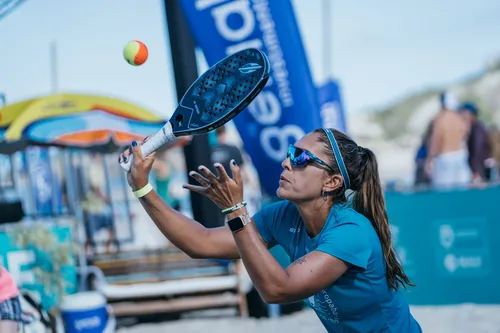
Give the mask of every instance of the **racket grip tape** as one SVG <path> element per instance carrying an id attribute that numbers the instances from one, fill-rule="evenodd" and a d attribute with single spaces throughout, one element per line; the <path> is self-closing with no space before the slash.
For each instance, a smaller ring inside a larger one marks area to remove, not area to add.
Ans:
<path id="1" fill-rule="evenodd" d="M 149 155 L 165 144 L 175 139 L 175 136 L 172 131 L 172 126 L 170 122 L 166 122 L 168 123 L 158 132 L 152 137 L 147 140 L 140 148 L 143 156 L 145 157 Z M 130 155 L 126 163 L 122 162 L 120 165 L 124 170 L 128 172 L 132 165 L 133 159 L 133 155 Z"/>

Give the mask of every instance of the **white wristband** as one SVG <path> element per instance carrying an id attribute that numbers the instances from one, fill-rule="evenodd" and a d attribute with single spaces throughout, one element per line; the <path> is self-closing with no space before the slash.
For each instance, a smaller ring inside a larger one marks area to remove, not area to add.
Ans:
<path id="1" fill-rule="evenodd" d="M 153 190 L 153 188 L 151 184 L 149 183 L 142 188 L 136 191 L 133 191 L 134 194 L 136 198 L 140 198 L 144 196 Z"/>

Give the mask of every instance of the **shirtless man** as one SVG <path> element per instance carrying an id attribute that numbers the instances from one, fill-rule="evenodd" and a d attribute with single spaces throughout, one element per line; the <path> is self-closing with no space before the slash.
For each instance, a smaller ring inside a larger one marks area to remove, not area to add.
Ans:
<path id="1" fill-rule="evenodd" d="M 458 107 L 458 102 L 453 95 L 443 92 L 440 96 L 441 111 L 434 120 L 430 142 L 429 153 L 426 162 L 426 170 L 430 177 L 432 185 L 436 187 L 447 187 L 468 184 L 471 180 L 471 174 L 468 165 L 468 155 L 466 141 L 468 130 L 467 124 L 457 111 Z"/>

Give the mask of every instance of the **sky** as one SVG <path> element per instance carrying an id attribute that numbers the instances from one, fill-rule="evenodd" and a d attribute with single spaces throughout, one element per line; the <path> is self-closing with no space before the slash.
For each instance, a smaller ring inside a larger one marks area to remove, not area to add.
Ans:
<path id="1" fill-rule="evenodd" d="M 413 92 L 427 88 L 445 86 L 483 69 L 487 63 L 500 55 L 500 0 L 421 0 L 395 1 L 331 0 L 327 8 L 324 0 L 292 0 L 302 38 L 315 83 L 319 84 L 331 77 L 340 80 L 347 115 L 383 107 Z M 176 107 L 175 90 L 163 4 L 161 0 L 27 0 L 0 21 L 0 93 L 5 93 L 8 103 L 49 94 L 53 91 L 98 94 L 121 98 L 145 107 L 167 118 Z M 123 60 L 122 50 L 127 41 L 135 39 L 143 41 L 148 47 L 150 55 L 146 65 L 133 68 Z M 50 44 L 56 45 L 56 76 L 51 75 Z M 327 65 L 325 65 L 325 45 L 330 45 Z M 200 55 L 200 69 L 206 67 Z M 52 77 L 58 78 L 54 86 Z"/>

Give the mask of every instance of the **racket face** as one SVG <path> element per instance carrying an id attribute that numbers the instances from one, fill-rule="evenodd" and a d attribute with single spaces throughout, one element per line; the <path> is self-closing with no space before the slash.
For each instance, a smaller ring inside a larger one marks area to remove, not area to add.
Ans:
<path id="1" fill-rule="evenodd" d="M 270 71 L 269 61 L 264 53 L 256 49 L 245 49 L 223 59 L 206 71 L 195 81 L 184 95 L 176 110 L 170 119 L 174 135 L 177 136 L 198 134 L 210 131 L 224 124 L 241 112 L 258 95 L 265 85 L 269 77 Z"/>

